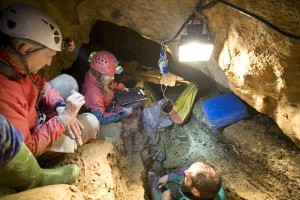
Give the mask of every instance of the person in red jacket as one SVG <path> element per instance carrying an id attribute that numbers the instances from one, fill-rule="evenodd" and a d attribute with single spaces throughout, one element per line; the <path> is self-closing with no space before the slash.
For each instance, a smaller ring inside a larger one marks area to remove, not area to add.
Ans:
<path id="1" fill-rule="evenodd" d="M 50 66 L 53 58 L 57 51 L 62 51 L 62 35 L 60 30 L 56 23 L 47 15 L 39 10 L 27 5 L 21 4 L 13 4 L 3 11 L 0 17 L 0 107 L 0 111 L 23 135 L 25 143 L 32 153 L 37 156 L 49 151 L 60 152 L 74 152 L 78 145 L 81 145 L 91 139 L 95 138 L 99 128 L 98 120 L 91 113 L 85 113 L 77 116 L 80 108 L 85 102 L 84 96 L 78 93 L 78 85 L 75 79 L 68 75 L 61 75 L 48 82 L 41 76 L 36 73 L 46 65 Z"/>
<path id="2" fill-rule="evenodd" d="M 96 53 L 92 53 L 90 57 L 91 59 L 90 68 L 86 74 L 82 88 L 86 103 L 85 104 L 86 108 L 90 110 L 97 118 L 100 124 L 107 124 L 113 122 L 115 122 L 127 117 L 132 113 L 133 109 L 130 105 L 127 107 L 121 107 L 113 102 L 114 98 L 114 91 L 119 90 L 126 90 L 127 88 L 121 83 L 114 82 L 114 74 L 120 74 L 123 70 L 122 66 L 118 66 L 118 62 L 115 56 L 111 53 L 107 51 L 100 51 Z"/>

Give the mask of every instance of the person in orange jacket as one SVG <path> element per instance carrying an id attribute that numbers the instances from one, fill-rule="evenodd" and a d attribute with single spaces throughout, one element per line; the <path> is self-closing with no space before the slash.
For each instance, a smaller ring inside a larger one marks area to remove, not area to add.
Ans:
<path id="1" fill-rule="evenodd" d="M 62 50 L 62 35 L 58 26 L 49 16 L 37 9 L 24 4 L 13 4 L 3 11 L 0 17 L 0 112 L 23 134 L 25 144 L 35 156 L 37 156 L 49 151 L 58 152 L 74 152 L 78 145 L 81 145 L 91 139 L 95 139 L 99 128 L 99 124 L 96 118 L 92 114 L 88 113 L 77 115 L 81 106 L 85 103 L 84 96 L 78 93 L 78 85 L 75 79 L 69 75 L 63 74 L 48 82 L 41 76 L 36 73 L 46 65 L 50 66 L 53 58 L 57 52 Z"/>
<path id="2" fill-rule="evenodd" d="M 90 68 L 88 72 L 86 73 L 82 89 L 85 96 L 86 104 L 85 103 L 86 108 L 90 110 L 97 118 L 100 124 L 106 124 L 118 121 L 129 116 L 132 112 L 138 105 L 133 105 L 131 104 L 125 107 L 121 107 L 113 102 L 114 100 L 114 92 L 117 90 L 126 90 L 127 88 L 121 83 L 114 82 L 114 74 L 120 74 L 123 70 L 122 66 L 118 66 L 118 62 L 115 56 L 111 52 L 105 51 L 100 51 L 90 55 L 91 59 Z"/>

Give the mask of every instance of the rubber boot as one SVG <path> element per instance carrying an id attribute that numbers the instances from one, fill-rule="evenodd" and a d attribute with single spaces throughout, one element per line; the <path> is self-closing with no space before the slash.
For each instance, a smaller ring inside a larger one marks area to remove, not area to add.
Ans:
<path id="1" fill-rule="evenodd" d="M 53 169 L 41 169 L 36 159 L 24 143 L 23 143 L 21 148 L 17 155 L 9 162 L 4 166 L 0 168 L 0 190 L 4 191 L 8 189 L 15 189 L 15 191 L 21 191 L 32 188 L 42 186 L 56 184 L 67 184 L 71 183 L 76 180 L 79 175 L 80 171 L 78 165 L 72 164 L 57 168 Z"/>

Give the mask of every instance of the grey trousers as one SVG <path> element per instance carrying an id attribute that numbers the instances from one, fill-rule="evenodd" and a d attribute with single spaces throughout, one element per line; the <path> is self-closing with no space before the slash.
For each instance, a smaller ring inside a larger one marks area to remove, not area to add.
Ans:
<path id="1" fill-rule="evenodd" d="M 91 113 L 83 113 L 77 115 L 77 119 L 83 124 L 84 128 L 81 132 L 81 138 L 83 143 L 86 143 L 88 141 L 92 139 L 96 139 L 98 133 L 100 129 L 100 125 L 98 119 Z M 61 74 L 55 78 L 50 81 L 51 86 L 55 88 L 60 94 L 64 100 L 69 96 L 71 95 L 71 91 L 73 90 L 78 91 L 78 84 L 76 80 L 71 76 L 66 74 Z M 77 148 L 77 144 L 75 140 L 64 134 L 63 133 L 47 151 L 66 153 L 73 153 Z"/>

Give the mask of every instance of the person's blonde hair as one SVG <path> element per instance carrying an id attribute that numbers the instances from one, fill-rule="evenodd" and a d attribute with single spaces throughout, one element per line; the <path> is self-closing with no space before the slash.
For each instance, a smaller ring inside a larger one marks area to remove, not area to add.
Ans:
<path id="1" fill-rule="evenodd" d="M 109 92 L 112 88 L 114 81 L 112 81 L 108 84 L 104 84 L 104 82 L 103 81 L 106 75 L 99 72 L 91 68 L 90 68 L 92 73 L 96 80 L 99 85 L 103 91 L 105 96 L 107 96 Z"/>

